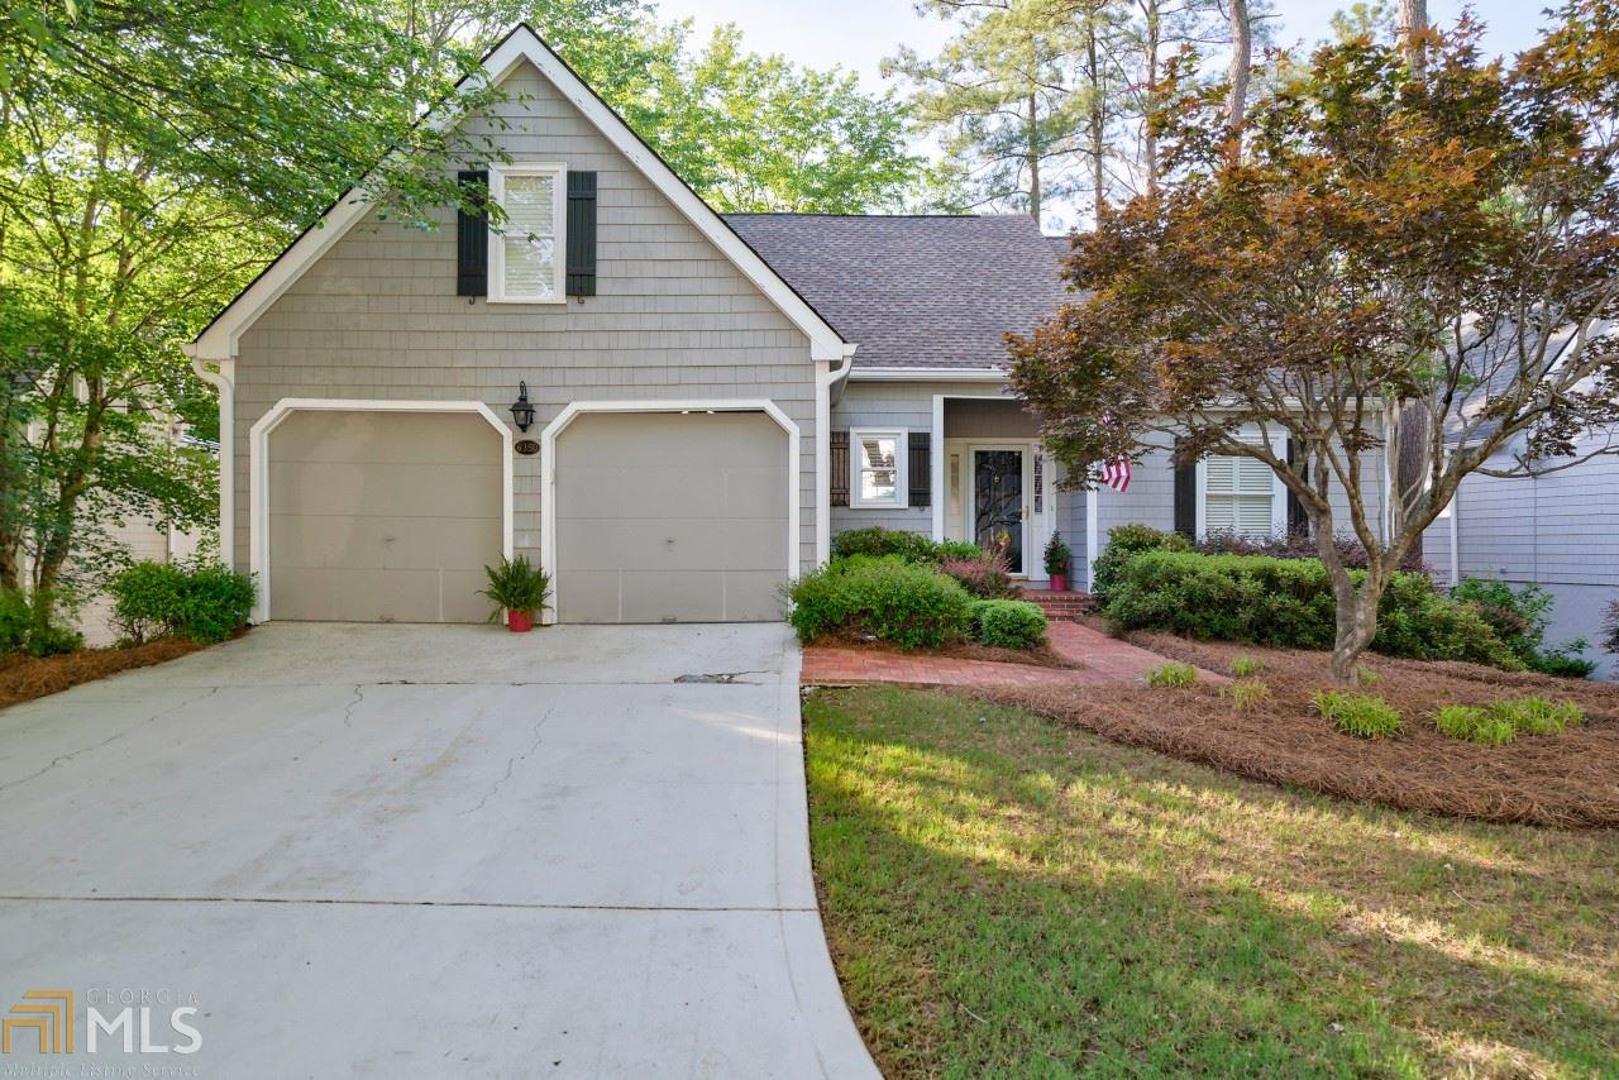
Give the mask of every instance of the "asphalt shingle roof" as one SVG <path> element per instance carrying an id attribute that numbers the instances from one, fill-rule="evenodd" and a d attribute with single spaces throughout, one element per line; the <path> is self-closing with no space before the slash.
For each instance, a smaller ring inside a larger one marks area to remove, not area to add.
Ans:
<path id="1" fill-rule="evenodd" d="M 729 225 L 848 341 L 858 344 L 855 367 L 987 368 L 1007 361 L 1004 333 L 1028 331 L 1055 310 L 1066 294 L 1059 276 L 1057 247 L 1030 216 L 866 216 L 771 214 L 725 215 Z"/>

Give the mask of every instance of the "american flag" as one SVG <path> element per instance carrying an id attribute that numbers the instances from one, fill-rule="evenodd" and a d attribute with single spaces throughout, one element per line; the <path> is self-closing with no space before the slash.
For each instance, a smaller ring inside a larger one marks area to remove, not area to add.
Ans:
<path id="1" fill-rule="evenodd" d="M 1131 469 L 1129 459 L 1121 456 L 1110 460 L 1105 463 L 1102 470 L 1102 478 L 1105 485 L 1122 494 L 1127 491 L 1131 477 Z"/>

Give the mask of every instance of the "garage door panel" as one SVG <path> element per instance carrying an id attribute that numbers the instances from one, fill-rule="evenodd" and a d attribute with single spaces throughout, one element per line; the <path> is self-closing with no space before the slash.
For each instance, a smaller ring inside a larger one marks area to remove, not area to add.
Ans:
<path id="1" fill-rule="evenodd" d="M 480 416 L 468 413 L 382 413 L 366 411 L 310 410 L 293 412 L 278 425 L 272 437 L 282 437 L 281 462 L 351 463 L 356 461 L 431 464 L 457 463 L 485 465 L 489 462 L 488 441 L 497 437 L 493 428 Z"/>
<path id="2" fill-rule="evenodd" d="M 788 504 L 787 433 L 761 412 L 685 414 L 590 414 L 577 418 L 557 439 L 555 520 L 558 614 L 563 621 L 640 622 L 776 619 L 781 611 L 777 591 L 786 577 Z"/>
<path id="3" fill-rule="evenodd" d="M 416 516 L 499 516 L 501 509 L 501 468 L 498 464 L 466 465 L 435 463 L 355 462 L 345 463 L 274 462 L 270 490 L 272 512 L 332 515 L 391 515 L 407 504 Z"/>
<path id="4" fill-rule="evenodd" d="M 277 567 L 419 569 L 455 568 L 479 570 L 484 565 L 485 541 L 501 528 L 501 518 L 369 517 L 334 515 L 271 515 L 269 536 Z"/>
<path id="5" fill-rule="evenodd" d="M 283 619 L 424 622 L 475 622 L 484 620 L 490 606 L 476 593 L 484 584 L 483 565 L 497 561 L 503 548 L 504 522 L 503 444 L 500 436 L 480 415 L 463 413 L 407 413 L 323 410 L 291 413 L 269 436 L 269 578 L 271 617 Z"/>

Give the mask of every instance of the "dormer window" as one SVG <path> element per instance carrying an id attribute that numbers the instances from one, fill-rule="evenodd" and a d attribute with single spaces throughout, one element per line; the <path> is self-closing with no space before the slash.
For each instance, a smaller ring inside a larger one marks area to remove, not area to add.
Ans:
<path id="1" fill-rule="evenodd" d="M 566 168 L 559 164 L 515 163 L 489 166 L 489 198 L 504 211 L 502 230 L 489 236 L 489 301 L 494 302 L 525 303 L 565 303 Z"/>

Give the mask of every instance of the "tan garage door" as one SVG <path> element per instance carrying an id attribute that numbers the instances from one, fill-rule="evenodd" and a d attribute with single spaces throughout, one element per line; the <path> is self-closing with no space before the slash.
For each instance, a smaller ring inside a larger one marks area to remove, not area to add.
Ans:
<path id="1" fill-rule="evenodd" d="M 270 613 L 272 619 L 404 622 L 483 622 L 490 610 L 487 600 L 476 593 L 484 584 L 483 566 L 500 559 L 503 535 L 502 442 L 494 428 L 478 414 L 302 411 L 289 414 L 268 436 Z"/>
<path id="2" fill-rule="evenodd" d="M 785 578 L 788 512 L 786 432 L 766 415 L 758 412 L 585 414 L 574 420 L 556 440 L 555 482 L 557 612 L 562 622 L 764 621 L 781 617 L 778 589 Z"/>

